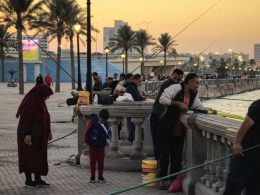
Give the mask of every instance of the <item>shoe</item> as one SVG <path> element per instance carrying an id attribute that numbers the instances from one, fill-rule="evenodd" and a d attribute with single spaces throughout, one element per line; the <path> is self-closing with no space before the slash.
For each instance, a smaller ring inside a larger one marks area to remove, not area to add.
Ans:
<path id="1" fill-rule="evenodd" d="M 167 186 L 165 181 L 161 181 L 159 185 L 159 190 L 167 190 L 168 187 Z"/>
<path id="2" fill-rule="evenodd" d="M 99 177 L 98 178 L 98 182 L 103 183 L 105 183 L 105 180 L 103 176 Z"/>
<path id="3" fill-rule="evenodd" d="M 186 176 L 185 174 L 180 174 L 182 175 L 178 175 L 174 181 L 172 183 L 168 189 L 168 192 L 182 192 L 182 183 Z"/>
<path id="4" fill-rule="evenodd" d="M 90 181 L 89 179 L 89 183 L 95 183 L 96 181 L 94 176 L 91 176 Z"/>
<path id="5" fill-rule="evenodd" d="M 35 183 L 37 185 L 46 186 L 50 186 L 50 184 L 45 182 L 44 180 L 35 180 L 34 184 Z"/>
<path id="6" fill-rule="evenodd" d="M 26 186 L 31 187 L 35 187 L 36 185 L 37 184 L 33 181 L 26 181 L 25 184 Z"/>

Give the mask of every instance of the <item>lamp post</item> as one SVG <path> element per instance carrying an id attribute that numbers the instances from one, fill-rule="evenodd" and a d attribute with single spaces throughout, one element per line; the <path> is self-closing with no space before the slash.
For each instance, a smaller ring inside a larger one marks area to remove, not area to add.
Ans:
<path id="1" fill-rule="evenodd" d="M 123 54 L 122 52 L 121 57 L 123 61 L 122 60 L 123 70 L 123 75 L 125 72 L 125 57 L 126 57 L 124 53 Z"/>
<path id="2" fill-rule="evenodd" d="M 144 62 L 143 64 L 144 60 L 143 57 L 140 57 L 139 60 L 141 64 L 140 63 L 141 67 L 141 75 L 143 75 Z"/>
<path id="3" fill-rule="evenodd" d="M 91 11 L 90 6 L 91 8 L 91 4 L 90 0 L 87 0 L 87 68 L 86 89 L 89 91 L 90 95 L 90 104 L 92 104 L 93 100 L 92 82 L 92 75 L 91 54 Z"/>
<path id="4" fill-rule="evenodd" d="M 161 76 L 162 78 L 163 70 L 163 65 L 164 61 L 162 60 L 160 60 L 161 70 Z"/>
<path id="5" fill-rule="evenodd" d="M 76 90 L 81 91 L 82 91 L 82 87 L 81 76 L 80 59 L 80 53 L 79 38 L 79 34 L 81 30 L 81 25 L 78 23 L 77 22 L 74 26 L 74 29 L 77 35 L 77 53 L 78 69 L 78 89 Z"/>
<path id="6" fill-rule="evenodd" d="M 106 79 L 108 76 L 108 54 L 110 50 L 109 47 L 105 47 L 104 52 L 105 52 L 106 60 Z"/>

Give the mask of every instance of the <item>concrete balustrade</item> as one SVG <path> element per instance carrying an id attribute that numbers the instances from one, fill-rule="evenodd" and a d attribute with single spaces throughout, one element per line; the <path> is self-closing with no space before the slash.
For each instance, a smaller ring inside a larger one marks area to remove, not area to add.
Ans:
<path id="1" fill-rule="evenodd" d="M 89 166 L 88 157 L 84 149 L 83 138 L 87 115 L 94 113 L 98 114 L 101 109 L 108 109 L 110 113 L 110 117 L 109 121 L 111 125 L 112 133 L 113 134 L 110 146 L 106 151 L 105 170 L 111 170 L 132 171 L 141 170 L 141 160 L 145 158 L 153 155 L 152 143 L 148 119 L 152 109 L 153 102 L 135 102 L 123 103 L 116 102 L 111 105 L 96 105 L 78 108 L 78 147 L 77 162 L 84 166 Z M 200 165 L 206 162 L 210 162 L 221 157 L 229 155 L 231 151 L 231 147 L 237 130 L 241 124 L 241 121 L 221 117 L 214 115 L 197 114 L 189 113 L 182 117 L 182 122 L 186 128 L 186 138 L 184 152 L 185 158 L 184 167 L 188 168 Z M 188 172 L 183 184 L 183 193 L 189 195 L 219 195 L 223 193 L 229 169 L 229 158 L 209 164 L 208 165 Z M 135 140 L 131 143 L 127 141 L 128 136 L 127 123 L 127 117 L 130 117 L 135 126 Z M 257 86 L 259 81 L 252 80 L 252 86 Z M 249 83 L 242 79 L 240 85 Z M 117 129 L 121 123 L 121 130 Z M 207 82 L 216 82 L 210 80 Z M 230 80 L 227 83 L 232 84 Z"/>
<path id="2" fill-rule="evenodd" d="M 234 120 L 212 115 L 196 114 L 197 115 L 188 114 L 182 117 L 182 121 L 185 126 L 187 130 L 187 135 L 186 139 L 187 145 L 186 157 L 187 159 L 186 166 L 191 167 L 215 160 L 228 155 L 231 153 L 231 146 L 235 136 L 235 134 L 241 123 L 241 121 Z M 189 172 L 183 183 L 183 189 L 185 194 L 192 195 L 219 195 L 223 194 L 224 188 L 228 173 L 230 158 L 228 158 L 220 161 L 213 162 L 202 168 Z"/>
<path id="3" fill-rule="evenodd" d="M 86 153 L 87 152 L 83 152 L 84 148 L 83 138 L 86 121 L 85 120 L 89 115 L 94 113 L 98 114 L 101 109 L 108 109 L 110 113 L 109 121 L 111 126 L 112 133 L 112 137 L 111 142 L 107 149 L 106 160 L 110 163 L 105 163 L 105 169 L 110 170 L 122 170 L 126 171 L 141 170 L 141 160 L 148 156 L 153 156 L 153 150 L 149 124 L 148 119 L 151 112 L 153 102 L 116 102 L 111 105 L 94 105 L 90 106 L 80 107 L 78 111 L 78 152 L 77 157 L 79 163 L 84 166 L 88 167 L 88 157 Z M 127 117 L 130 117 L 132 121 L 135 126 L 135 138 L 132 144 L 127 140 L 128 136 L 127 121 Z M 121 128 L 120 133 L 118 127 L 121 122 Z"/>
<path id="4" fill-rule="evenodd" d="M 260 87 L 260 79 L 201 79 L 201 83 L 199 91 L 199 96 L 202 97 L 211 98 L 229 95 L 237 93 L 239 93 L 251 90 L 259 89 Z M 159 90 L 159 86 L 161 85 L 163 81 L 145 81 L 147 82 L 143 82 L 141 86 L 139 87 L 140 91 L 143 91 L 147 93 L 154 90 Z"/>

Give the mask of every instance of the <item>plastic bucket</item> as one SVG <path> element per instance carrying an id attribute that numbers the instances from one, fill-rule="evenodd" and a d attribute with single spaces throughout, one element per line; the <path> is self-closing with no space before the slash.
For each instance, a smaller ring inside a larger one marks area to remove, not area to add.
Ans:
<path id="1" fill-rule="evenodd" d="M 157 171 L 157 161 L 155 160 L 143 160 L 142 163 L 142 169 L 143 175 L 142 173 L 143 183 L 146 183 L 156 179 Z M 149 184 L 145 185 L 147 186 L 157 186 L 157 182 Z"/>

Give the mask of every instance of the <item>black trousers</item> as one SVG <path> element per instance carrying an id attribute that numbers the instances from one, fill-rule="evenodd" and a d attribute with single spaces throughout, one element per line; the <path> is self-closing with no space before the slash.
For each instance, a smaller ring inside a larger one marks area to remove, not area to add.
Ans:
<path id="1" fill-rule="evenodd" d="M 170 165 L 170 174 L 172 174 L 178 172 L 182 170 L 182 157 L 184 144 L 184 140 L 185 136 L 172 136 L 172 138 L 169 144 L 169 153 L 162 152 L 160 155 L 159 160 L 159 176 L 162 177 L 168 175 L 168 170 Z M 171 180 L 176 178 L 176 176 L 174 177 L 172 177 Z"/>

